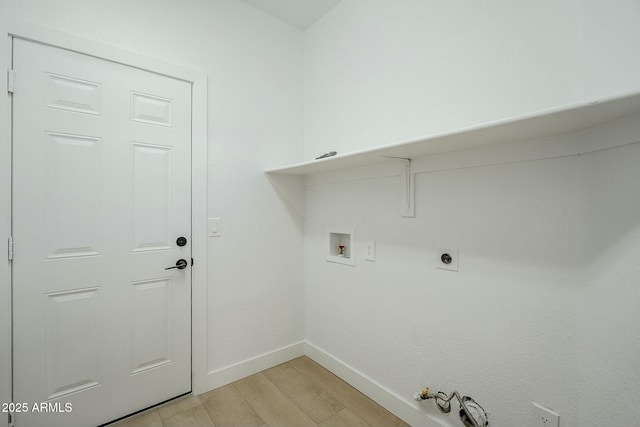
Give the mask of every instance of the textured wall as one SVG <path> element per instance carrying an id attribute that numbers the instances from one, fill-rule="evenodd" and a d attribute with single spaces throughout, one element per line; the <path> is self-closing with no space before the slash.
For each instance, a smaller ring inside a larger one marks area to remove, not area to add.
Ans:
<path id="1" fill-rule="evenodd" d="M 492 426 L 528 426 L 533 401 L 560 411 L 562 426 L 634 425 L 640 414 L 630 403 L 640 397 L 632 385 L 638 382 L 640 347 L 637 307 L 640 301 L 638 268 L 640 203 L 637 190 L 640 130 L 630 121 L 603 132 L 580 134 L 545 142 L 547 148 L 588 145 L 603 146 L 621 136 L 626 146 L 579 156 L 545 155 L 540 141 L 509 148 L 509 161 L 495 148 L 439 156 L 413 163 L 431 165 L 416 175 L 416 219 L 404 219 L 399 216 L 399 177 L 388 176 L 383 167 L 316 176 L 307 180 L 305 238 L 307 340 L 391 393 L 407 399 L 426 384 L 445 391 L 457 389 L 474 397 L 491 412 Z M 344 0 L 305 33 L 305 160 L 334 149 L 343 154 L 560 106 L 640 91 L 640 35 L 638 2 L 624 0 L 611 5 L 591 0 L 454 2 Z M 376 263 L 364 262 L 361 249 L 354 268 L 325 262 L 326 226 L 355 228 L 357 246 L 376 239 L 378 256 Z M 460 249 L 460 271 L 456 273 L 435 269 L 440 246 Z M 424 412 L 439 416 L 433 405 L 425 404 Z M 522 161 L 531 154 L 541 160 Z M 456 425 L 451 416 L 443 422 Z"/>
<path id="2" fill-rule="evenodd" d="M 490 412 L 494 427 L 528 425 L 533 401 L 561 412 L 561 426 L 634 425 L 640 413 L 627 403 L 640 397 L 635 385 L 640 378 L 636 363 L 640 355 L 639 275 L 640 199 L 636 188 L 640 173 L 635 165 L 640 159 L 640 146 L 636 144 L 585 155 L 503 164 L 453 168 L 416 175 L 416 219 L 399 217 L 399 177 L 358 178 L 358 174 L 339 182 L 329 177 L 318 177 L 306 187 L 306 301 L 308 341 L 407 401 L 425 385 L 448 392 L 454 389 L 472 396 Z M 356 267 L 350 267 L 326 262 L 326 227 L 353 227 L 356 234 Z M 440 247 L 459 249 L 459 272 L 436 269 Z M 376 240 L 377 262 L 364 261 L 364 241 Z M 439 414 L 430 401 L 422 406 L 426 414 Z M 455 426 L 454 417 L 443 418 Z"/>

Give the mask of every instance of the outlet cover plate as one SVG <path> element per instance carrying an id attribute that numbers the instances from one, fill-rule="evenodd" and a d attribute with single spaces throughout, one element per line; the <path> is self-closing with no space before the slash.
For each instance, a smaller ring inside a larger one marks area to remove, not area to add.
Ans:
<path id="1" fill-rule="evenodd" d="M 546 408 L 534 402 L 533 405 L 533 419 L 531 427 L 559 427 L 559 421 L 560 415 L 554 411 L 548 408 Z"/>
<path id="2" fill-rule="evenodd" d="M 365 260 L 368 261 L 375 262 L 376 254 L 376 250 L 375 241 L 373 240 L 369 240 L 365 242 Z"/>

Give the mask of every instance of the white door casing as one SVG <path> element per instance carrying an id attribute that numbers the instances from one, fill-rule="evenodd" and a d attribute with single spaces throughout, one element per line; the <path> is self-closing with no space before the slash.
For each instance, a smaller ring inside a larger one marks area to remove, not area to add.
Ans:
<path id="1" fill-rule="evenodd" d="M 46 402 L 57 403 L 58 412 L 17 414 L 16 425 L 97 425 L 191 390 L 190 268 L 165 270 L 181 258 L 191 261 L 191 88 L 190 83 L 93 57 L 18 39 L 14 43 L 13 67 L 17 77 L 13 105 L 13 236 L 17 255 L 13 261 L 13 307 L 14 401 L 31 405 Z M 177 247 L 176 237 L 187 236 L 187 246 Z"/>

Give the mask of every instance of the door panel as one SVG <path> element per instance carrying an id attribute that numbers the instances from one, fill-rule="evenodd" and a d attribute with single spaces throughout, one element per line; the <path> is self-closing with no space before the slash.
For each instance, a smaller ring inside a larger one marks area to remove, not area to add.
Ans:
<path id="1" fill-rule="evenodd" d="M 101 219 L 100 220 L 101 180 L 100 172 L 101 158 L 101 142 L 99 138 L 74 135 L 68 135 L 46 132 L 45 136 L 46 158 L 45 163 L 46 177 L 45 188 L 46 200 L 45 215 L 46 225 L 47 259 L 100 255 L 97 251 Z"/>
<path id="2" fill-rule="evenodd" d="M 13 98 L 13 233 L 16 253 L 13 262 L 13 301 L 14 401 L 30 404 L 71 404 L 72 412 L 16 414 L 16 426 L 95 426 L 185 393 L 191 390 L 191 277 L 190 268 L 165 270 L 179 259 L 190 259 L 191 155 L 191 87 L 189 83 L 58 48 L 15 39 L 13 60 L 17 86 Z M 189 244 L 178 248 L 176 238 L 185 235 Z"/>
<path id="3" fill-rule="evenodd" d="M 170 279 L 158 279 L 132 283 L 133 304 L 132 315 L 133 322 L 132 333 L 132 375 L 172 362 L 171 324 L 171 292 L 172 284 Z"/>
<path id="4" fill-rule="evenodd" d="M 65 76 L 56 75 L 47 73 L 47 85 L 46 89 L 47 103 L 48 107 L 71 111 L 100 115 L 101 99 L 101 85 L 97 83 L 80 80 Z"/>
<path id="5" fill-rule="evenodd" d="M 155 96 L 133 92 L 131 97 L 132 105 L 132 120 L 143 123 L 147 123 L 166 126 L 172 126 L 172 102 L 170 99 L 166 99 Z"/>
<path id="6" fill-rule="evenodd" d="M 133 251 L 146 251 L 162 249 L 168 249 L 170 245 L 171 232 L 170 225 L 171 204 L 170 183 L 172 179 L 172 153 L 170 147 L 156 146 L 132 143 L 132 160 L 133 221 L 133 235 L 134 239 L 133 246 Z"/>
<path id="7" fill-rule="evenodd" d="M 100 384 L 100 352 L 101 333 L 100 320 L 100 288 L 92 288 L 67 292 L 55 293 L 47 295 L 46 309 L 46 346 L 47 400 L 61 397 L 93 387 Z"/>

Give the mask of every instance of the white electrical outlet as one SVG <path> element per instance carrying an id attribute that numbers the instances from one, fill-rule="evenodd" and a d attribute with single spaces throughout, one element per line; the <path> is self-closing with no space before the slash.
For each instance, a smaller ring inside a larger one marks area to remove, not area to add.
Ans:
<path id="1" fill-rule="evenodd" d="M 559 421 L 560 415 L 554 411 L 550 409 L 544 407 L 536 403 L 533 403 L 534 410 L 533 411 L 533 421 L 530 427 L 559 427 Z"/>
<path id="2" fill-rule="evenodd" d="M 375 242 L 374 240 L 370 240 L 365 242 L 365 246 L 366 250 L 365 255 L 365 260 L 375 262 L 376 252 L 375 246 Z"/>

